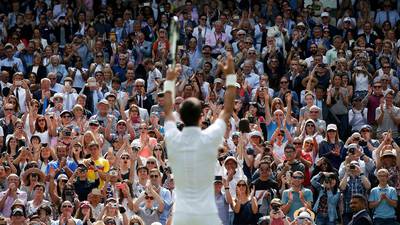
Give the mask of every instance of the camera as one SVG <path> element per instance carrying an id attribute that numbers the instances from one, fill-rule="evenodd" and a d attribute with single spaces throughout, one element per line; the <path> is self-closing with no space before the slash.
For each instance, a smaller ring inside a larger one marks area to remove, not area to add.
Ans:
<path id="1" fill-rule="evenodd" d="M 359 142 L 359 145 L 362 146 L 362 147 L 367 146 L 367 142 L 364 140 L 362 138 Z"/>
<path id="2" fill-rule="evenodd" d="M 273 211 L 279 211 L 280 207 L 280 206 L 276 204 L 272 204 L 271 207 Z"/>
<path id="3" fill-rule="evenodd" d="M 354 154 L 355 152 L 355 148 L 351 148 L 349 149 L 348 150 L 349 155 L 350 154 Z"/>
<path id="4" fill-rule="evenodd" d="M 356 166 L 352 164 L 353 165 L 351 165 L 348 167 L 352 170 L 355 170 Z"/>

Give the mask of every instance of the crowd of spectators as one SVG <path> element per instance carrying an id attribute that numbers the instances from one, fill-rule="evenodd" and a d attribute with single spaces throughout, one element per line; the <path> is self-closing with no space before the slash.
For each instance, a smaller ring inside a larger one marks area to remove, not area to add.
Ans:
<path id="1" fill-rule="evenodd" d="M 203 105 L 201 128 L 205 129 L 216 120 L 223 106 L 225 77 L 218 65 L 230 52 L 234 57 L 237 76 L 237 95 L 233 114 L 224 138 L 224 145 L 219 147 L 215 160 L 215 199 L 222 225 L 289 224 L 327 225 L 342 224 L 398 224 L 400 216 L 399 200 L 400 190 L 400 80 L 400 1 L 334 0 L 251 0 L 222 1 L 218 0 L 155 0 L 151 2 L 134 0 L 0 0 L 0 225 L 140 225 L 173 224 L 175 195 L 174 170 L 168 163 L 168 150 L 164 144 L 163 84 L 168 66 L 174 60 L 183 66 L 177 82 L 174 114 L 178 121 L 180 103 L 191 96 L 200 99 Z M 178 31 L 177 55 L 170 55 L 170 22 L 173 15 L 178 17 Z M 182 123 L 177 121 L 178 129 L 185 129 Z M 193 176 L 201 176 L 201 170 Z"/>

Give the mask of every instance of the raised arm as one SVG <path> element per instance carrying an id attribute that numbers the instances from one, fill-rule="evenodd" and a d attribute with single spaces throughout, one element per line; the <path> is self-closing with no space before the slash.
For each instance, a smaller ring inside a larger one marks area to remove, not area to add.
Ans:
<path id="1" fill-rule="evenodd" d="M 175 121 L 175 119 L 173 115 L 174 104 L 176 87 L 176 80 L 181 71 L 181 67 L 178 63 L 175 68 L 169 68 L 167 71 L 166 77 L 166 81 L 164 83 L 164 105 L 165 119 L 168 120 Z"/>
<path id="2" fill-rule="evenodd" d="M 228 124 L 234 109 L 234 102 L 236 94 L 236 80 L 235 67 L 233 59 L 233 57 L 229 52 L 227 55 L 226 63 L 219 62 L 221 63 L 217 64 L 219 65 L 220 69 L 224 74 L 226 81 L 226 90 L 224 98 L 224 107 L 219 116 L 220 119 L 222 119 Z"/>

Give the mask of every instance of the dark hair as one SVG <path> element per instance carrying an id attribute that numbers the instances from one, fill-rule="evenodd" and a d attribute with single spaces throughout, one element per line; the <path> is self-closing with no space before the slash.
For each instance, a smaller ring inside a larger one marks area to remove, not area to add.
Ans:
<path id="1" fill-rule="evenodd" d="M 295 149 L 294 145 L 288 143 L 285 147 L 284 150 L 289 149 L 291 149 L 295 151 Z"/>
<path id="2" fill-rule="evenodd" d="M 157 147 L 160 147 L 162 152 L 161 157 L 162 160 L 165 160 L 166 159 L 166 155 L 164 146 L 160 143 L 158 143 L 154 146 L 153 151 L 153 156 L 156 157 L 154 149 Z"/>
<path id="3" fill-rule="evenodd" d="M 37 131 L 41 133 L 42 133 L 48 130 L 48 126 L 47 121 L 44 116 L 40 115 L 39 115 L 37 119 L 35 121 L 35 131 Z M 44 119 L 45 123 L 45 125 L 43 129 L 41 129 L 41 127 L 39 125 L 39 119 Z"/>
<path id="4" fill-rule="evenodd" d="M 138 166 L 136 170 L 136 172 L 137 172 L 142 169 L 146 170 L 146 171 L 149 175 L 149 169 L 145 166 Z"/>
<path id="5" fill-rule="evenodd" d="M 188 98 L 188 99 L 184 101 L 181 105 L 179 112 L 183 123 L 187 126 L 198 126 L 198 122 L 202 112 L 201 102 L 198 99 L 194 98 Z"/>
<path id="6" fill-rule="evenodd" d="M 364 195 L 360 194 L 354 194 L 350 197 L 353 198 L 358 199 L 365 205 L 363 206 L 367 206 L 367 200 Z"/>

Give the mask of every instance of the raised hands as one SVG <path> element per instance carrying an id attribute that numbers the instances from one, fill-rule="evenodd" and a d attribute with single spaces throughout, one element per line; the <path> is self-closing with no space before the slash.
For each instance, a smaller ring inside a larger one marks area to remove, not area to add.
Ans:
<path id="1" fill-rule="evenodd" d="M 235 72 L 235 67 L 233 57 L 231 53 L 229 51 L 227 54 L 226 60 L 225 64 L 224 62 L 219 62 L 218 65 L 220 69 L 224 74 L 225 76 L 230 74 L 234 74 Z"/>

